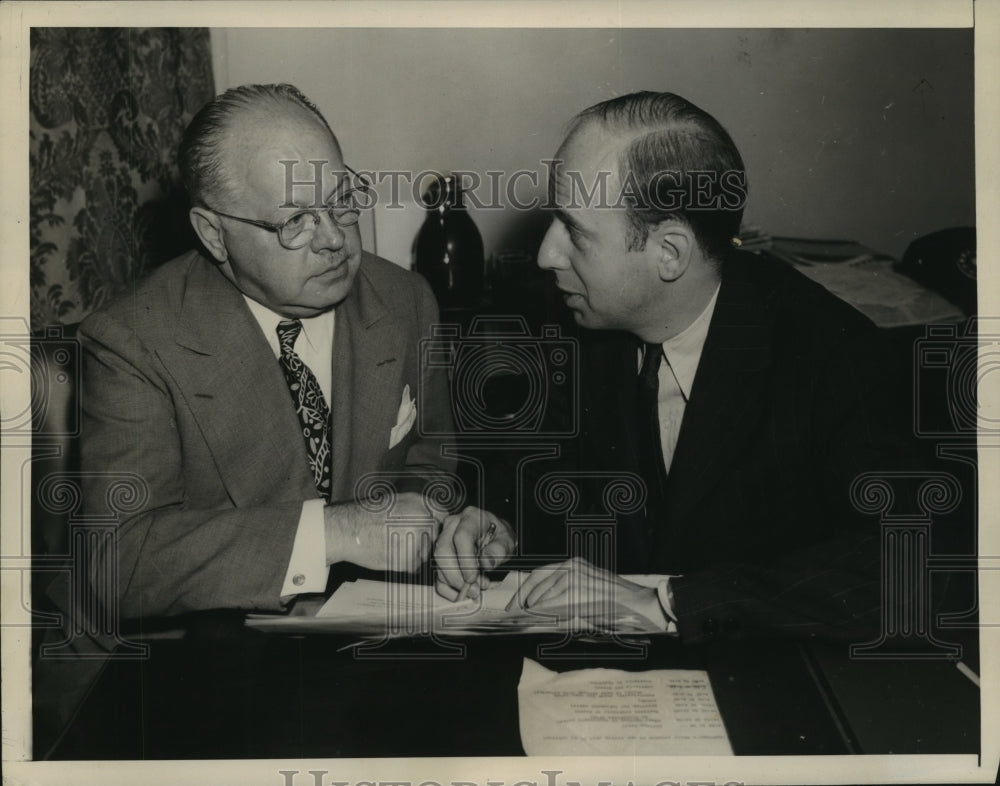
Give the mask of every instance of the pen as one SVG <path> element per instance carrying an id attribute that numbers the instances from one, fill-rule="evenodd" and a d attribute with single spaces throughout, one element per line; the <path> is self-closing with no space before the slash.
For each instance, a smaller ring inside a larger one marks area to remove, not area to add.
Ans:
<path id="1" fill-rule="evenodd" d="M 980 687 L 980 681 L 978 676 L 965 664 L 961 661 L 957 661 L 956 664 L 957 669 L 978 687 Z"/>
<path id="2" fill-rule="evenodd" d="M 484 548 L 491 543 L 496 533 L 496 523 L 494 520 L 481 536 L 478 542 L 476 556 L 478 565 Z M 460 602 L 465 600 L 472 585 L 476 583 L 476 579 L 465 582 L 455 602 Z"/>

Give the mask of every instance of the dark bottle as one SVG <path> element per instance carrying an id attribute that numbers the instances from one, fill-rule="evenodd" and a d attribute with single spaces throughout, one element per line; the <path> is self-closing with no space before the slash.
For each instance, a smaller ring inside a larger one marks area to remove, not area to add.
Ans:
<path id="1" fill-rule="evenodd" d="M 428 213 L 415 241 L 414 269 L 427 279 L 442 309 L 471 308 L 482 295 L 484 283 L 484 249 L 481 235 L 464 205 L 461 186 L 452 175 L 437 177 L 423 197 Z"/>

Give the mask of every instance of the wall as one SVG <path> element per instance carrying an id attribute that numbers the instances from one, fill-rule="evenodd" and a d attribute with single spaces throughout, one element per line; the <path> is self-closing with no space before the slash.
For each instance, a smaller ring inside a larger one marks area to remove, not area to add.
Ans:
<path id="1" fill-rule="evenodd" d="M 746 220 L 775 235 L 855 239 L 898 257 L 914 237 L 948 226 L 974 223 L 972 30 L 756 30 L 528 29 L 425 30 L 387 29 L 213 29 L 213 57 L 218 89 L 249 82 L 293 81 L 321 107 L 339 136 L 349 164 L 370 169 L 539 170 L 561 141 L 563 124 L 577 111 L 604 98 L 638 89 L 669 90 L 685 96 L 715 115 L 730 130 L 746 161 L 751 192 Z M 546 222 L 543 216 L 508 211 L 474 211 L 488 251 L 516 246 L 534 252 Z M 378 252 L 408 266 L 412 241 L 424 215 L 409 198 L 407 209 L 377 213 Z M 528 187 L 517 192 L 526 199 L 533 191 Z M 387 182 L 379 192 L 387 202 Z"/>

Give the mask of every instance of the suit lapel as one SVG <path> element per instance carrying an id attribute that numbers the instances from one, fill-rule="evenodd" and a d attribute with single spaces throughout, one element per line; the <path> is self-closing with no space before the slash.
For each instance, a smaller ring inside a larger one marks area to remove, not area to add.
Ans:
<path id="1" fill-rule="evenodd" d="M 763 399 L 771 365 L 770 332 L 766 294 L 757 289 L 739 266 L 753 263 L 740 260 L 728 263 L 724 269 L 721 289 L 684 416 L 666 488 L 667 522 L 681 520 L 704 495 L 711 491 L 723 468 L 734 459 L 766 409 Z"/>
<path id="2" fill-rule="evenodd" d="M 216 465 L 231 498 L 237 506 L 259 504 L 279 489 L 279 499 L 307 498 L 316 495 L 299 426 L 286 384 L 271 349 L 238 290 L 205 260 L 198 258 L 192 264 L 175 335 L 176 346 L 160 352 L 163 363 L 174 377 L 215 459 Z"/>
<path id="3" fill-rule="evenodd" d="M 400 404 L 401 380 L 406 359 L 406 347 L 403 332 L 372 284 L 363 263 L 350 294 L 337 308 L 334 345 L 332 400 L 333 440 L 333 499 L 345 499 L 354 497 L 354 485 L 365 473 L 377 470 L 389 444 L 390 431 Z M 411 388 L 411 395 L 416 399 L 418 391 Z"/>

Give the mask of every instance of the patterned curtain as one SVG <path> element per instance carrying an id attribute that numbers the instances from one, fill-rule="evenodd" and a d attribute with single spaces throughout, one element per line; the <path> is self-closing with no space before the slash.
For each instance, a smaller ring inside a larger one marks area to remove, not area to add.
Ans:
<path id="1" fill-rule="evenodd" d="M 31 32 L 30 96 L 30 257 L 32 330 L 80 320 L 157 265 L 196 244 L 186 216 L 187 204 L 177 175 L 176 150 L 182 132 L 196 110 L 214 95 L 208 29 L 148 28 L 33 28 Z"/>

